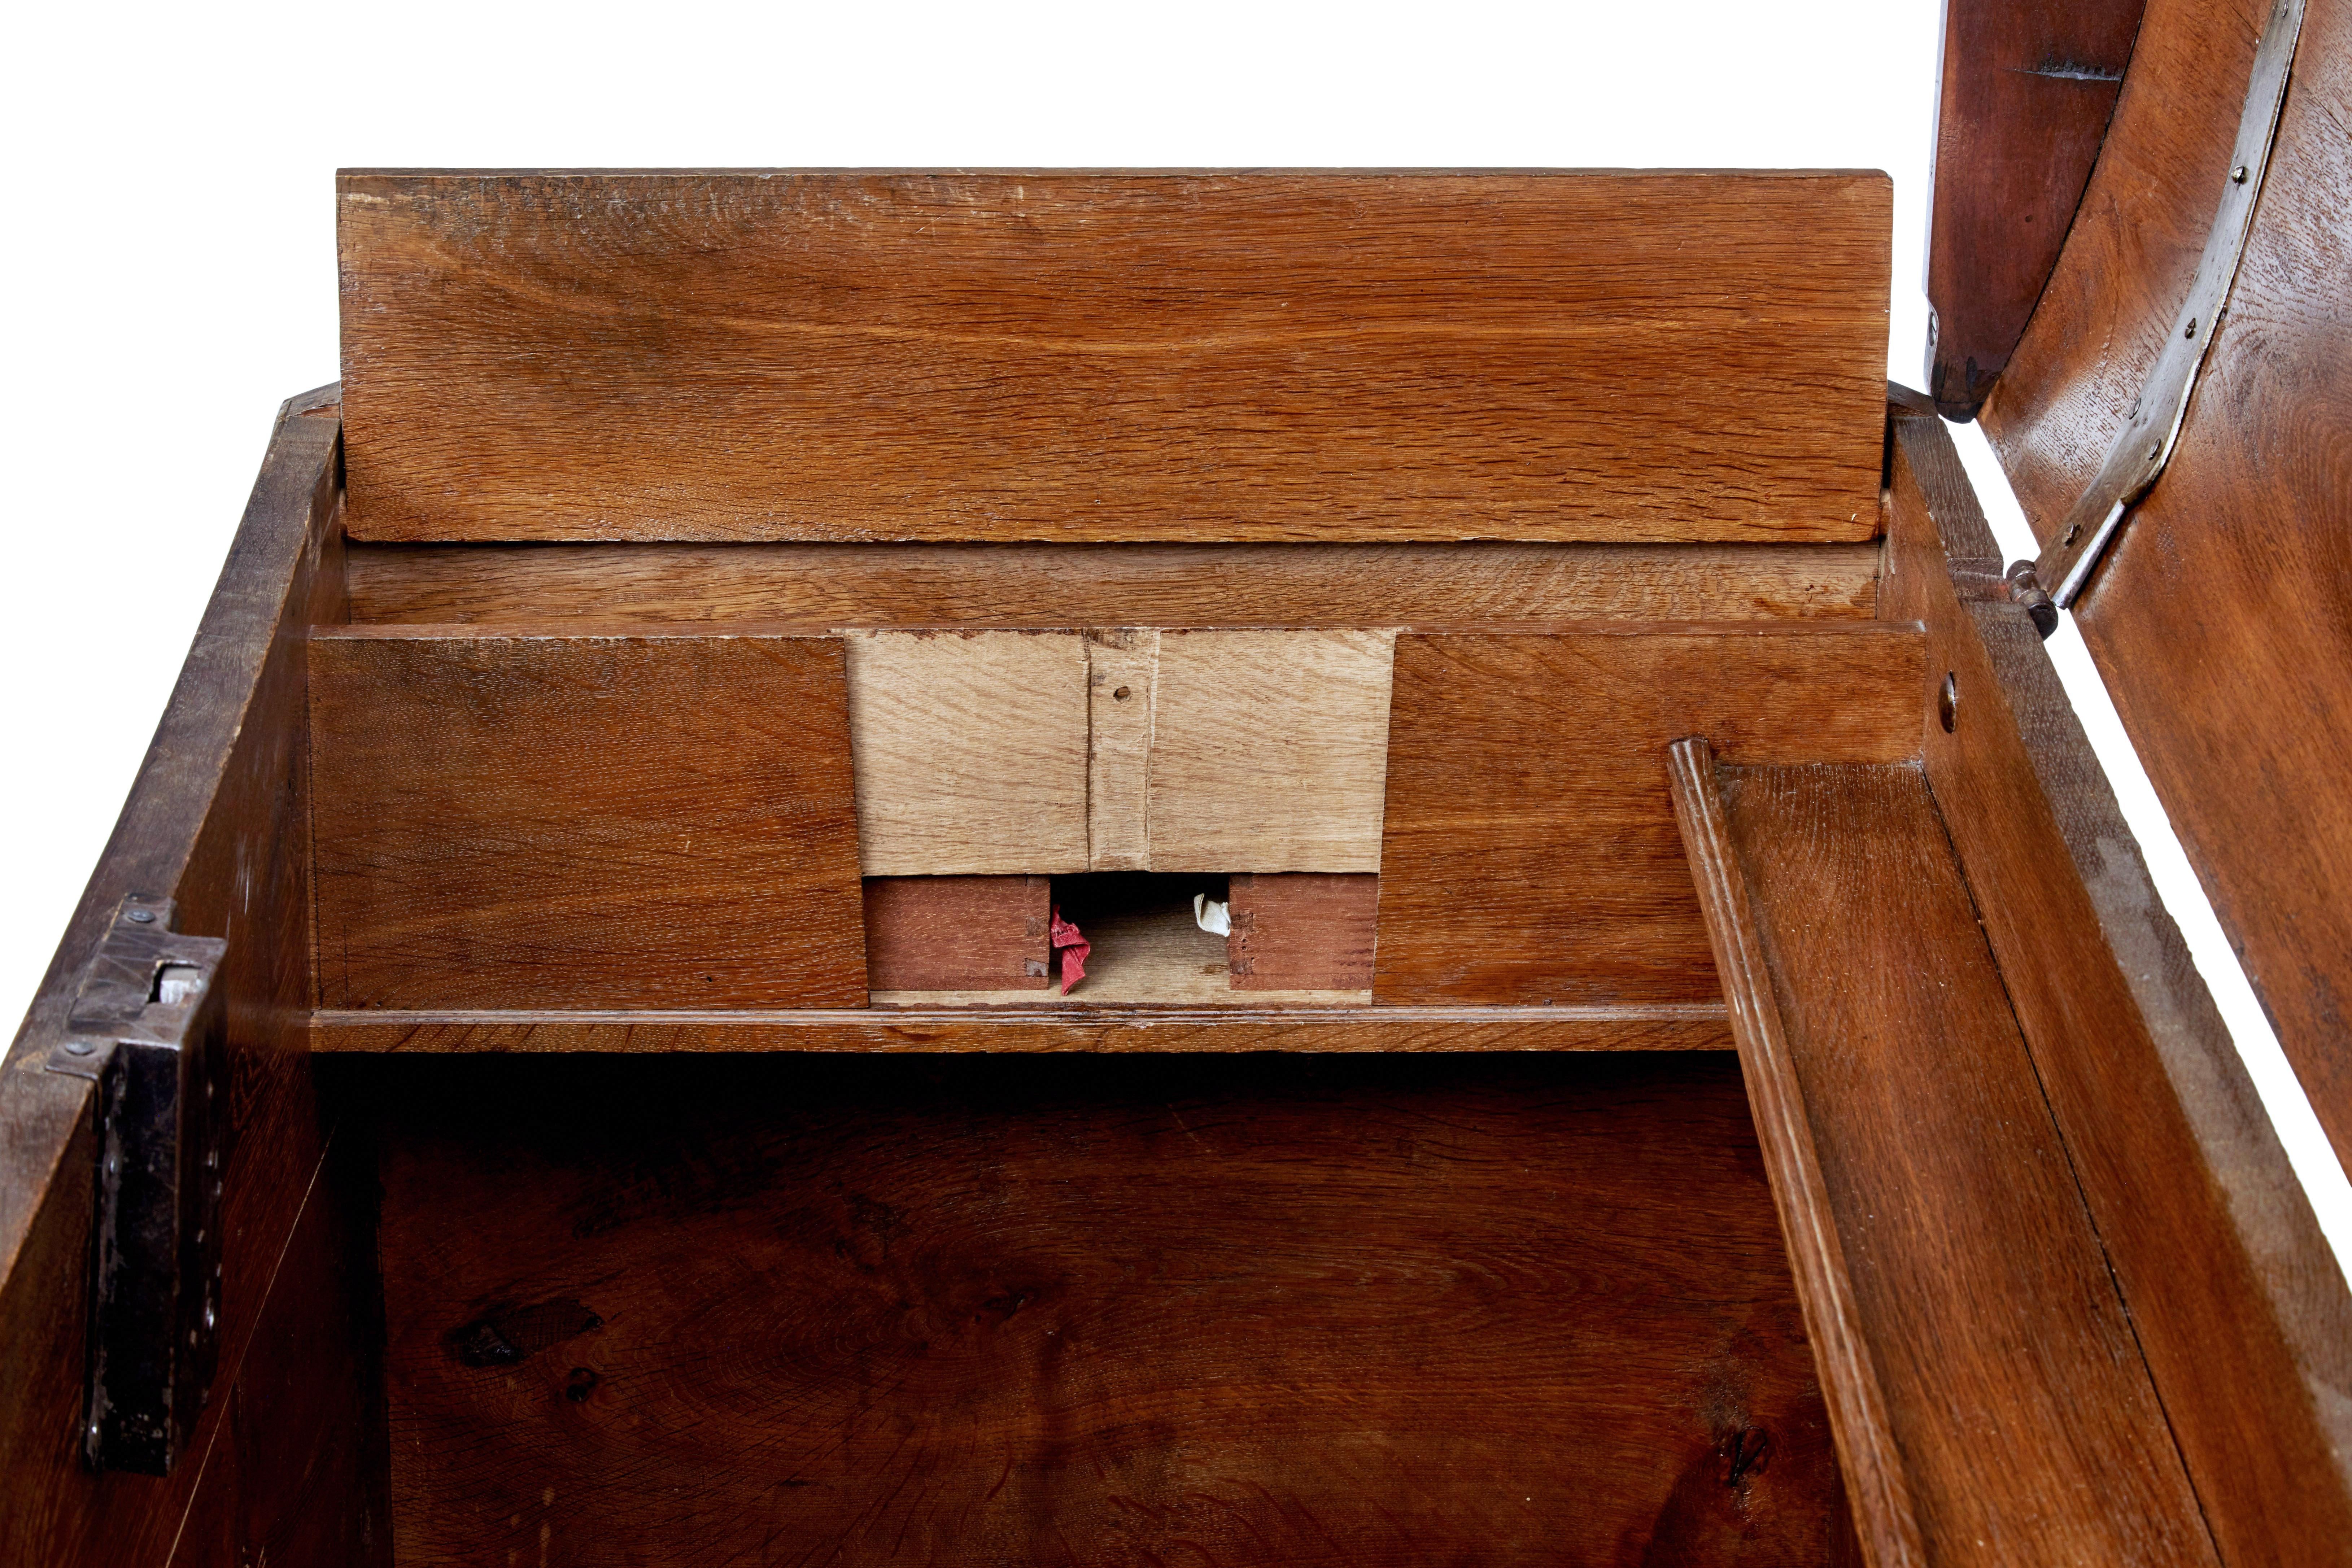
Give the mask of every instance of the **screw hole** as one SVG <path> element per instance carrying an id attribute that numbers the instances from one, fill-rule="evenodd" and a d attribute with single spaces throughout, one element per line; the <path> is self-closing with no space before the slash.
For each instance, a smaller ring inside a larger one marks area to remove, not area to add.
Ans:
<path id="1" fill-rule="evenodd" d="M 1940 686 L 1937 703 L 1938 717 L 1943 730 L 1948 733 L 1954 732 L 1955 727 L 1958 695 L 1955 673 L 1948 671 Z"/>
<path id="2" fill-rule="evenodd" d="M 1130 689 L 1124 686 L 1116 689 L 1113 694 L 1115 700 L 1123 701 L 1129 700 L 1130 693 Z"/>

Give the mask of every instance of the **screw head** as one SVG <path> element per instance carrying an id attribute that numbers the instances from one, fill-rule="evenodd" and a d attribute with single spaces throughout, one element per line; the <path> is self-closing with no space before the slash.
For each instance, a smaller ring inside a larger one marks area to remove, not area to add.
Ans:
<path id="1" fill-rule="evenodd" d="M 1938 691 L 1937 707 L 1938 718 L 1942 728 L 1948 734 L 1955 731 L 1958 693 L 1957 689 L 1956 674 L 1948 671 Z"/>
<path id="2" fill-rule="evenodd" d="M 92 1054 L 95 1048 L 93 1042 L 81 1039 L 73 1039 L 65 1042 L 65 1049 L 68 1054 L 76 1056 L 87 1056 Z"/>
<path id="3" fill-rule="evenodd" d="M 142 924 L 151 923 L 156 919 L 152 910 L 142 908 L 135 908 L 126 911 L 126 918 L 132 922 Z"/>
<path id="4" fill-rule="evenodd" d="M 2231 174 L 2231 183 L 2242 184 L 2248 180 L 2250 171 L 2247 165 L 2240 164 L 2233 168 Z"/>
<path id="5" fill-rule="evenodd" d="M 2193 339 L 2196 335 L 2198 321 L 2192 317 L 2186 324 L 2184 331 L 2184 339 Z"/>

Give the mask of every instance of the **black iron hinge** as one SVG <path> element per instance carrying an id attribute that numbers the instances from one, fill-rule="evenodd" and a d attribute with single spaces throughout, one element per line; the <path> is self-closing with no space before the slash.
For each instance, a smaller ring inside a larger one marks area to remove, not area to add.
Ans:
<path id="1" fill-rule="evenodd" d="M 172 901 L 132 897 L 119 907 L 68 1016 L 68 1037 L 52 1050 L 48 1069 L 91 1079 L 98 1086 L 94 1115 L 98 1162 L 90 1263 L 85 1457 L 92 1468 L 167 1475 L 202 1409 L 215 1367 L 222 1287 L 220 1205 L 223 1189 L 216 1117 L 220 1110 L 223 1005 L 216 980 L 226 943 L 172 931 Z"/>

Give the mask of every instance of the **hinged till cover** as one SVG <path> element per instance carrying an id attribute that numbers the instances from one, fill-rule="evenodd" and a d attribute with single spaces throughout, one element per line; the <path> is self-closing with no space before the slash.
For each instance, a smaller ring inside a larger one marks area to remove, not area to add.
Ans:
<path id="1" fill-rule="evenodd" d="M 52 1054 L 49 1069 L 91 1078 L 100 1085 L 95 1108 L 97 1163 L 84 1455 L 94 1468 L 168 1474 L 204 1403 L 215 1360 L 219 1308 L 221 1171 L 215 1121 L 222 1005 L 212 982 L 226 952 L 225 942 L 173 931 L 171 900 L 131 897 L 120 907 L 70 1012 L 68 1037 Z"/>
<path id="2" fill-rule="evenodd" d="M 1981 419 L 2042 546 L 2039 582 L 2073 611 L 2139 754 L 2339 1158 L 2352 1159 L 2352 909 L 2340 891 L 2352 877 L 2352 4 L 2345 0 L 2150 0 L 2095 167 L 2030 321 L 1983 407 Z M 2034 9 L 2021 0 L 1948 0 L 1953 16 L 2004 12 L 2023 26 Z M 1939 226 L 1956 218 L 1941 187 L 1961 180 L 1948 124 L 1937 205 Z M 1975 243 L 1999 251 L 2000 233 L 1988 230 Z"/>

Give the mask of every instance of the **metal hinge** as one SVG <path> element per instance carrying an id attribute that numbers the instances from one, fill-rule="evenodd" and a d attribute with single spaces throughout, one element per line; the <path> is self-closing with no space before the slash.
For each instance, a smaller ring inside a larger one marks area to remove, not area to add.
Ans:
<path id="1" fill-rule="evenodd" d="M 2057 584 L 2050 593 L 2056 608 L 2072 607 L 2135 506 L 2158 480 L 2177 444 L 2200 371 L 2221 324 L 2249 234 L 2289 82 L 2305 0 L 2276 0 L 2256 50 L 2242 118 L 2220 204 L 2188 297 L 2174 321 L 2171 334 L 2145 383 L 2138 400 L 2095 478 L 2077 500 L 2035 565 L 2041 583 Z"/>
<path id="2" fill-rule="evenodd" d="M 174 932 L 171 900 L 131 897 L 120 906 L 69 1012 L 68 1037 L 51 1051 L 48 1070 L 91 1079 L 98 1086 L 94 1116 L 98 1157 L 90 1278 L 84 1455 L 92 1468 L 167 1475 L 201 1411 L 215 1368 L 222 1289 L 220 1205 L 223 1189 L 216 1122 L 221 1093 L 223 1005 L 215 980 L 227 946 L 223 941 Z"/>

